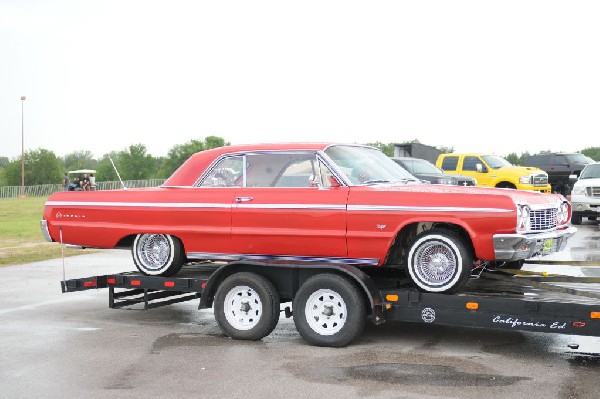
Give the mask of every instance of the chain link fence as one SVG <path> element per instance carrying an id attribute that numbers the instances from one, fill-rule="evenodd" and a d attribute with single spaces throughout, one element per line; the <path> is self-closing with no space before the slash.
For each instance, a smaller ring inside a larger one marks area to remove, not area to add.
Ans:
<path id="1" fill-rule="evenodd" d="M 24 186 L 25 196 L 30 197 L 46 197 L 55 192 L 63 191 L 65 187 L 61 184 L 45 184 L 47 185 Z M 148 180 L 136 180 L 124 181 L 125 187 L 130 188 L 158 187 L 163 184 L 167 179 L 150 179 Z M 22 187 L 20 186 L 2 186 L 0 189 L 0 199 L 7 198 L 15 198 L 20 196 Z M 107 182 L 97 182 L 96 190 L 117 190 L 122 189 L 121 181 L 109 181 Z"/>

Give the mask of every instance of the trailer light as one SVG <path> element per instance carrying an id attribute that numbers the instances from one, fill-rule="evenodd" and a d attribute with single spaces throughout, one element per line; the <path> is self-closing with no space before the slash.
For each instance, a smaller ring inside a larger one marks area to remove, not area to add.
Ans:
<path id="1" fill-rule="evenodd" d="M 595 319 L 600 319 L 600 312 L 590 312 L 590 318 Z"/>
<path id="2" fill-rule="evenodd" d="M 205 283 L 205 282 L 201 284 L 201 288 L 204 289 L 206 287 L 207 283 Z"/>
<path id="3" fill-rule="evenodd" d="M 572 325 L 573 327 L 580 328 L 585 327 L 586 323 L 584 322 L 573 322 Z"/>
<path id="4" fill-rule="evenodd" d="M 141 281 L 139 280 L 131 280 L 130 284 L 133 286 L 139 286 L 141 285 Z"/>
<path id="5" fill-rule="evenodd" d="M 166 281 L 165 283 L 164 281 L 164 286 L 167 287 L 173 287 L 175 286 L 175 282 L 173 281 Z"/>
<path id="6" fill-rule="evenodd" d="M 98 284 L 96 284 L 96 280 L 91 280 L 93 281 L 85 281 L 83 284 L 84 287 L 94 287 Z"/>
<path id="7" fill-rule="evenodd" d="M 397 302 L 399 299 L 398 295 L 394 294 L 387 294 L 386 296 L 386 300 L 392 302 Z"/>
<path id="8" fill-rule="evenodd" d="M 387 302 L 385 306 L 387 310 L 388 310 L 392 308 L 392 304 L 388 303 Z"/>
<path id="9" fill-rule="evenodd" d="M 107 280 L 107 284 L 116 284 L 116 278 L 108 278 Z"/>
<path id="10" fill-rule="evenodd" d="M 479 306 L 480 305 L 476 302 L 467 302 L 465 306 L 466 306 L 467 309 L 472 310 L 478 310 Z"/>

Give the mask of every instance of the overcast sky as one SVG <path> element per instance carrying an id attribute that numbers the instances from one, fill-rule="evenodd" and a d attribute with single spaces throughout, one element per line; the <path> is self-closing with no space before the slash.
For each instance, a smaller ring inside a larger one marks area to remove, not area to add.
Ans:
<path id="1" fill-rule="evenodd" d="M 452 147 L 458 152 L 488 152 L 502 155 L 545 150 L 576 151 L 600 144 L 600 1 L 330 1 L 285 1 L 11 0 L 0 0 L 0 156 L 18 157 L 21 151 L 21 96 L 28 96 L 24 103 L 25 151 L 45 147 L 60 156 L 79 150 L 91 150 L 96 157 L 141 142 L 153 156 L 164 156 L 173 145 L 212 135 L 220 136 L 234 144 L 278 141 L 400 142 L 416 139 L 425 144 Z"/>

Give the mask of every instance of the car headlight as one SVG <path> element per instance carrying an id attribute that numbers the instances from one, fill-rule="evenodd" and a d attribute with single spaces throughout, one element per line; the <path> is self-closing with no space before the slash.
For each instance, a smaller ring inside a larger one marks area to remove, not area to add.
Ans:
<path id="1" fill-rule="evenodd" d="M 448 177 L 442 177 L 438 178 L 438 184 L 449 185 L 455 185 L 457 184 L 455 179 Z"/>
<path id="2" fill-rule="evenodd" d="M 557 216 L 557 222 L 559 225 L 566 224 L 569 218 L 569 206 L 567 202 L 562 202 L 558 209 Z"/>
<path id="3" fill-rule="evenodd" d="M 572 191 L 572 194 L 579 195 L 585 195 L 586 193 L 586 188 L 583 186 L 575 186 Z"/>
<path id="4" fill-rule="evenodd" d="M 517 207 L 517 231 L 528 231 L 530 228 L 530 207 L 527 205 L 522 205 L 518 204 Z"/>
<path id="5" fill-rule="evenodd" d="M 527 184 L 531 183 L 533 175 L 529 175 L 527 176 L 523 176 L 519 178 L 519 182 L 522 184 Z"/>

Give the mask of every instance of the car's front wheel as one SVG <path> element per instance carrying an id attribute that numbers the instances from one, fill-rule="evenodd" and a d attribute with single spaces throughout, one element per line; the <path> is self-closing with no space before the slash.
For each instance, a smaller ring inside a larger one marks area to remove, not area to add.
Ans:
<path id="1" fill-rule="evenodd" d="M 132 248 L 132 253 L 134 262 L 139 271 L 146 275 L 154 275 L 171 276 L 177 273 L 181 268 L 185 260 L 185 255 L 181 241 L 176 237 L 165 234 L 138 234 L 135 239 Z"/>
<path id="2" fill-rule="evenodd" d="M 469 280 L 473 265 L 473 255 L 468 249 L 463 239 L 455 232 L 439 229 L 435 229 L 424 232 L 416 237 L 409 249 L 406 260 L 406 267 L 409 277 L 415 285 L 423 291 L 451 293 L 457 291 Z"/>

